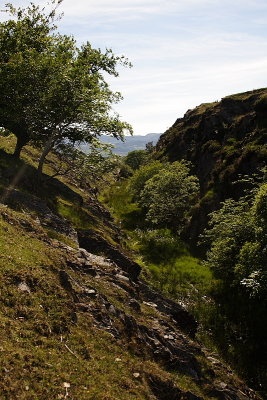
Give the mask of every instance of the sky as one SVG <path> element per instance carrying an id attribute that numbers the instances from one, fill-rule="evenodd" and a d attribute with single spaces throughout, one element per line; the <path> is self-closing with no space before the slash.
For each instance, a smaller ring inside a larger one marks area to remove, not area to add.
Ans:
<path id="1" fill-rule="evenodd" d="M 202 103 L 217 101 L 224 96 L 267 86 L 267 0 L 64 0 L 59 9 L 65 15 L 58 23 L 60 33 L 72 34 L 80 45 L 88 40 L 95 48 L 110 48 L 118 55 L 124 55 L 133 63 L 133 68 L 119 68 L 120 77 L 107 79 L 113 90 L 121 92 L 124 98 L 115 108 L 123 120 L 131 124 L 136 135 L 151 133 L 163 133 L 188 110 Z M 26 0 L 10 0 L 14 6 L 27 6 L 30 2 Z M 0 0 L 0 10 L 4 9 L 6 1 Z M 46 4 L 43 0 L 33 2 L 41 5 Z M 0 20 L 5 17 L 5 13 L 0 13 Z"/>

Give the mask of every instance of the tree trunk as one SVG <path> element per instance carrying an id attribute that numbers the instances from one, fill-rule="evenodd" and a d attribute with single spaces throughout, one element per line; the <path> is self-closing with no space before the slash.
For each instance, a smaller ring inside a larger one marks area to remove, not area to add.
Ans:
<path id="1" fill-rule="evenodd" d="M 17 136 L 17 140 L 15 149 L 13 155 L 16 158 L 20 158 L 20 154 L 22 149 L 27 143 L 27 142 L 24 137 L 22 138 L 21 136 Z"/>
<path id="2" fill-rule="evenodd" d="M 38 169 L 38 173 L 39 177 L 42 175 L 43 167 L 46 157 L 53 147 L 55 138 L 55 134 L 56 133 L 52 134 L 51 135 L 45 144 L 44 148 L 39 160 Z"/>

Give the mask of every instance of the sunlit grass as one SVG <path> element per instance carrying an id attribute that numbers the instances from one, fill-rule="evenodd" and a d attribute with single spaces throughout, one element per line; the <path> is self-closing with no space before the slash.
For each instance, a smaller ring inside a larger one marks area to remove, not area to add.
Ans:
<path id="1" fill-rule="evenodd" d="M 143 267 L 143 275 L 151 284 L 159 289 L 163 292 L 177 299 L 192 303 L 198 301 L 198 297 L 208 294 L 214 282 L 210 269 L 198 259 L 191 256 L 186 246 L 180 238 L 167 229 L 149 229 L 146 225 L 144 218 L 145 218 L 137 204 L 132 201 L 132 197 L 128 187 L 127 179 L 113 185 L 102 194 L 102 201 L 109 206 L 116 219 L 121 222 L 122 227 L 127 230 L 128 238 L 127 244 L 132 251 L 136 259 Z"/>
<path id="2" fill-rule="evenodd" d="M 0 328 L 1 376 L 0 385 L 1 399 L 40 399 L 45 400 L 70 398 L 82 400 L 140 400 L 153 398 L 148 380 L 151 375 L 162 381 L 172 381 L 184 390 L 190 390 L 206 399 L 200 384 L 196 385 L 188 378 L 168 372 L 158 364 L 145 357 L 135 355 L 123 342 L 123 334 L 119 342 L 107 332 L 97 327 L 90 314 L 77 312 L 70 295 L 61 285 L 59 279 L 59 270 L 65 269 L 63 252 L 49 244 L 44 232 L 31 218 L 2 206 L 0 212 Z M 77 275 L 77 271 L 68 271 L 74 280 L 85 279 L 90 284 L 99 283 L 95 286 L 97 291 L 108 298 L 111 303 L 120 308 L 126 307 L 125 311 L 132 312 L 122 300 L 125 293 L 122 289 L 109 287 L 103 282 L 92 277 Z M 20 291 L 17 286 L 22 281 L 28 285 L 29 291 Z M 142 316 L 135 317 L 144 319 L 143 323 L 149 323 L 149 314 L 145 311 Z M 151 314 L 151 307 L 144 306 Z M 141 377 L 135 378 L 136 372 Z"/>

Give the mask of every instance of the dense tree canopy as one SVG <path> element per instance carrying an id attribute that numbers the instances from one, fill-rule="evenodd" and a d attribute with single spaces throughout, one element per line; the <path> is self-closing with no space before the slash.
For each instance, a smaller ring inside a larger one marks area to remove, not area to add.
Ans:
<path id="1" fill-rule="evenodd" d="M 134 173 L 129 182 L 129 187 L 134 199 L 145 212 L 146 220 L 148 224 L 154 227 L 160 227 L 169 228 L 179 233 L 184 226 L 188 213 L 195 202 L 196 201 L 199 189 L 198 179 L 194 176 L 190 175 L 190 171 L 189 164 L 185 161 L 170 163 L 161 163 L 158 161 L 154 161 L 143 166 Z"/>
<path id="2" fill-rule="evenodd" d="M 167 227 L 179 232 L 184 226 L 188 212 L 196 200 L 199 189 L 198 180 L 195 176 L 190 175 L 190 170 L 187 163 L 178 161 L 171 164 L 166 164 L 164 168 L 147 181 L 140 195 L 141 200 L 140 204 L 147 209 L 146 217 L 147 221 L 151 222 L 154 226 Z"/>
<path id="3" fill-rule="evenodd" d="M 90 142 L 92 138 L 103 133 L 122 138 L 125 130 L 131 131 L 131 127 L 126 123 L 121 121 L 118 115 L 112 112 L 112 105 L 122 99 L 120 93 L 111 91 L 104 77 L 104 73 L 115 76 L 119 75 L 116 69 L 118 64 L 129 65 L 127 58 L 115 56 L 110 49 L 103 52 L 99 49 L 93 49 L 89 42 L 79 47 L 71 36 L 57 34 L 55 25 L 56 9 L 61 0 L 52 2 L 53 8 L 51 12 L 47 12 L 39 7 L 32 4 L 25 9 L 14 9 L 10 4 L 7 9 L 10 14 L 10 19 L 0 24 L 0 125 L 15 134 L 17 138 L 17 147 L 15 153 L 19 155 L 21 148 L 28 142 L 38 145 L 45 145 L 41 163 L 53 146 L 68 138 L 71 142 L 82 141 Z"/>
<path id="4" fill-rule="evenodd" d="M 220 309 L 220 313 L 227 323 L 219 328 L 223 333 L 223 349 L 232 359 L 236 359 L 238 365 L 253 379 L 253 384 L 267 384 L 267 365 L 266 358 L 267 344 L 265 327 L 267 323 L 266 309 L 267 305 L 267 194 L 267 184 L 263 183 L 248 196 L 242 198 L 237 201 L 230 199 L 224 202 L 221 208 L 212 214 L 209 228 L 205 234 L 210 244 L 207 261 L 218 281 L 218 288 L 214 293 Z"/>
<path id="5" fill-rule="evenodd" d="M 146 150 L 132 150 L 134 151 L 130 151 L 125 157 L 124 161 L 128 166 L 134 170 L 136 170 L 140 168 L 148 159 L 148 154 Z"/>
<path id="6" fill-rule="evenodd" d="M 163 168 L 163 164 L 158 161 L 152 161 L 152 162 L 143 166 L 139 169 L 135 171 L 134 175 L 131 178 L 129 182 L 129 187 L 135 201 L 141 200 L 140 199 L 140 195 L 145 186 L 146 182 L 156 174 Z"/>
<path id="7" fill-rule="evenodd" d="M 221 208 L 211 215 L 210 228 L 206 230 L 205 236 L 211 244 L 211 248 L 208 254 L 208 262 L 217 277 L 223 281 L 227 286 L 230 285 L 243 291 L 247 291 L 252 296 L 260 296 L 267 292 L 267 256 L 266 258 L 267 246 L 267 184 L 263 183 L 255 190 L 253 198 L 244 197 L 237 201 L 230 199 L 224 202 Z"/>

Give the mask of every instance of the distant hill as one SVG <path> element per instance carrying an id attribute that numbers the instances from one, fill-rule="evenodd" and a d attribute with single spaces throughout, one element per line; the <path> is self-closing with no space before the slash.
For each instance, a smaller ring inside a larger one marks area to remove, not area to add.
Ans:
<path id="1" fill-rule="evenodd" d="M 126 136 L 124 142 L 115 138 L 105 135 L 101 135 L 100 140 L 104 143 L 111 144 L 115 146 L 113 150 L 114 153 L 123 156 L 127 155 L 131 151 L 136 150 L 140 150 L 145 149 L 146 144 L 151 141 L 155 146 L 161 134 L 159 133 L 150 133 L 146 135 Z M 86 151 L 87 145 L 82 145 L 81 147 L 83 151 Z"/>

